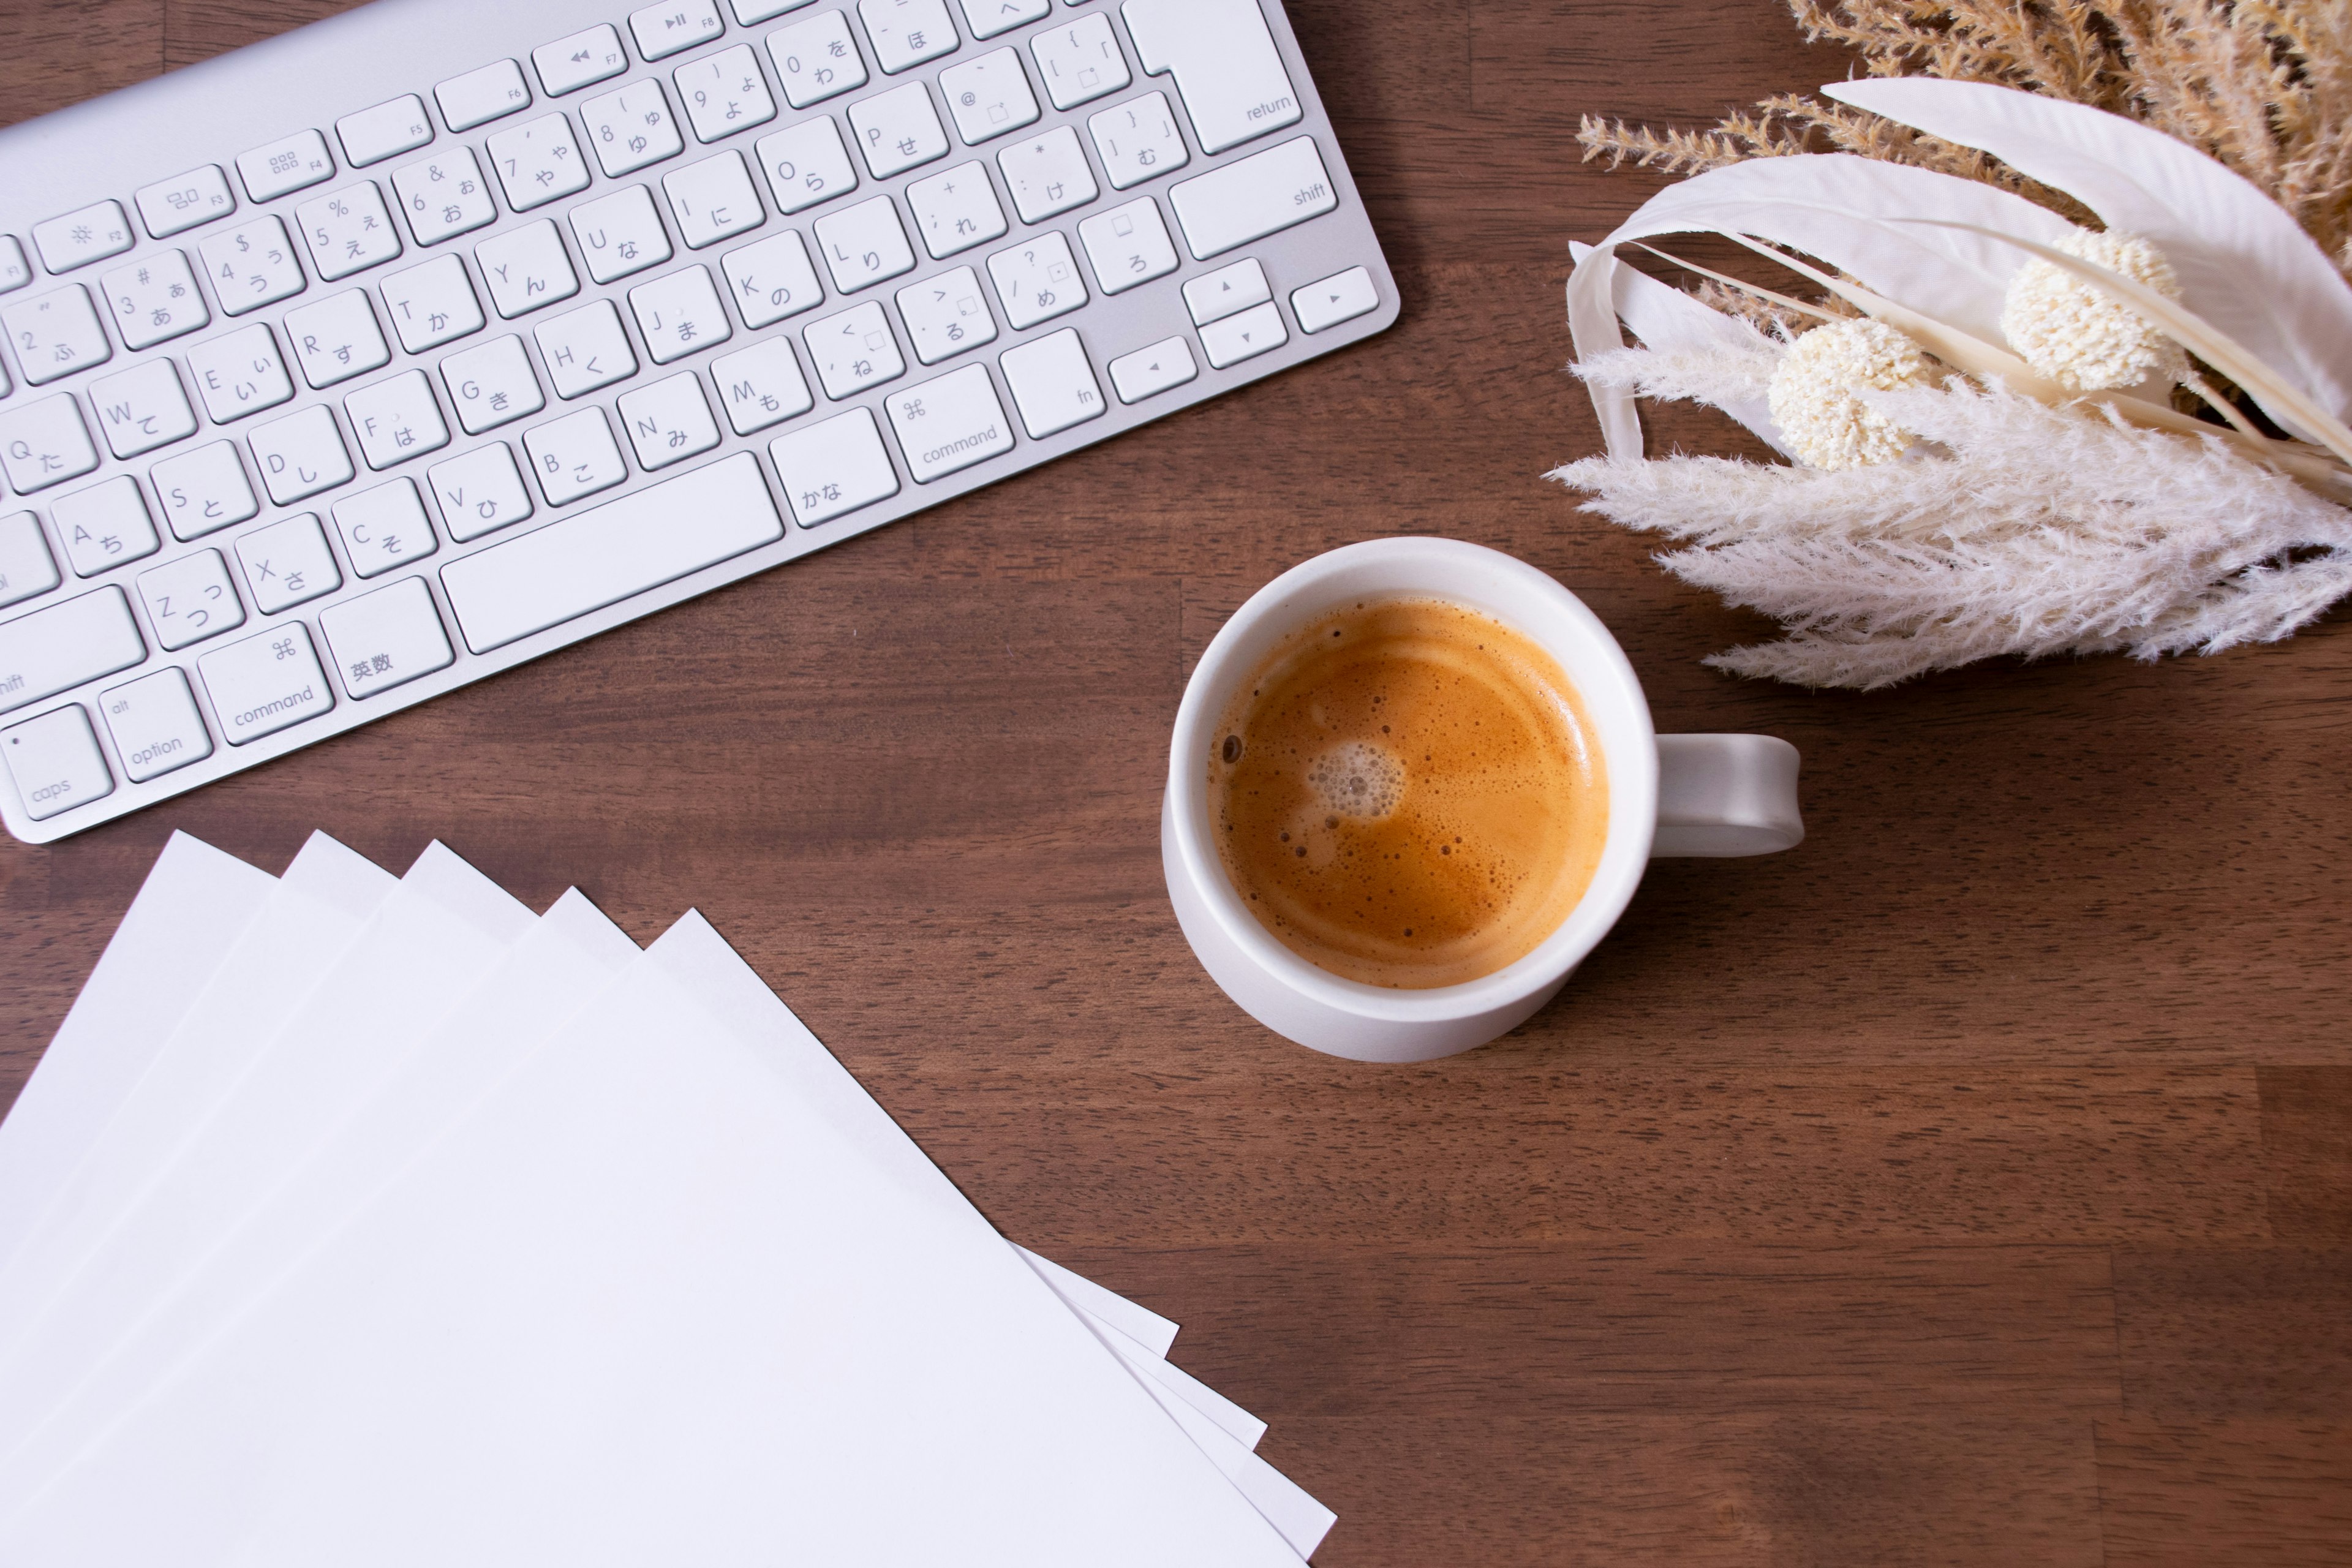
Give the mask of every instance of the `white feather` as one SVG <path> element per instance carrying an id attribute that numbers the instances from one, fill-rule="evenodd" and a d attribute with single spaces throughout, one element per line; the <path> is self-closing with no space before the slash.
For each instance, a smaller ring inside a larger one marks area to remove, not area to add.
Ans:
<path id="1" fill-rule="evenodd" d="M 1830 84 L 1825 95 L 1953 142 L 1990 153 L 2029 177 L 2067 193 L 2093 210 L 2110 227 L 2146 237 L 2166 254 L 2179 276 L 2185 303 L 2342 418 L 2352 421 L 2352 287 L 2292 216 L 2247 181 L 2193 147 L 2164 132 L 2095 109 L 1984 84 L 1903 78 Z M 2313 434 L 2264 402 L 2265 412 L 2308 440 Z"/>
<path id="2" fill-rule="evenodd" d="M 1686 350 L 1702 351 L 1701 358 L 1714 361 L 1703 353 L 1711 349 L 1733 363 L 1745 363 L 1761 353 L 1778 358 L 1770 342 L 1746 323 L 1710 308 L 1688 295 L 1612 258 L 1609 264 L 1615 312 L 1647 348 L 1669 354 Z M 1772 421 L 1760 385 L 1748 394 L 1723 388 L 1706 399 L 1786 457 L 1790 452 Z M 1580 264 L 1592 247 L 1571 242 L 1571 254 Z"/>
<path id="3" fill-rule="evenodd" d="M 1614 310 L 1614 246 L 1626 241 L 1680 232 L 1739 233 L 1788 246 L 1819 258 L 1902 305 L 1995 342 L 2007 281 L 2022 262 L 2015 248 L 1965 230 L 1906 228 L 1886 220 L 1922 217 L 1952 219 L 2055 245 L 2074 226 L 2049 210 L 1979 182 L 1844 153 L 1765 158 L 1708 171 L 1660 192 L 1581 258 L 1567 287 L 1571 331 L 1579 360 L 1622 346 Z M 1629 393 L 1597 384 L 1591 389 L 1610 453 L 1622 458 L 1640 456 L 1639 425 Z"/>

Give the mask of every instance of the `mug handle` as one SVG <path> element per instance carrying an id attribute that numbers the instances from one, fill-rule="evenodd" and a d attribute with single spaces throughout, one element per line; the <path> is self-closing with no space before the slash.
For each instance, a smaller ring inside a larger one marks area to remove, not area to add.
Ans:
<path id="1" fill-rule="evenodd" d="M 1767 854 L 1795 847 L 1805 836 L 1796 792 L 1801 758 L 1796 747 L 1779 738 L 1754 734 L 1675 734 L 1656 736 L 1659 764 L 1657 824 L 1652 858 L 1727 858 Z"/>

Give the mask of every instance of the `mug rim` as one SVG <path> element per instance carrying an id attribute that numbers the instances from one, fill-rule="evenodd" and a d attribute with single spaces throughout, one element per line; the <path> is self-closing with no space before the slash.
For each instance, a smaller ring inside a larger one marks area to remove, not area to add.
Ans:
<path id="1" fill-rule="evenodd" d="M 1172 826 L 1182 862 L 1213 920 L 1258 968 L 1315 1003 L 1370 1020 L 1401 1023 L 1445 1022 L 1501 1008 L 1559 982 L 1591 951 L 1624 912 L 1646 868 L 1656 820 L 1657 764 L 1654 723 L 1638 679 L 1616 637 L 1581 599 L 1540 569 L 1490 547 L 1433 536 L 1400 536 L 1342 546 L 1297 563 L 1263 586 L 1233 613 L 1203 651 L 1187 682 L 1171 738 L 1168 790 Z M 1492 973 L 1452 985 L 1418 989 L 1377 986 L 1335 974 L 1288 949 L 1247 910 L 1207 831 L 1208 792 L 1197 764 L 1229 695 L 1239 647 L 1270 620 L 1284 620 L 1276 640 L 1348 595 L 1343 592 L 1318 602 L 1316 592 L 1367 564 L 1428 561 L 1435 582 L 1377 592 L 1448 599 L 1499 619 L 1544 648 L 1568 674 L 1592 723 L 1609 794 L 1609 826 L 1592 877 L 1567 916 L 1528 952 Z M 1542 604 L 1546 626 L 1486 603 L 1462 580 L 1496 579 Z"/>

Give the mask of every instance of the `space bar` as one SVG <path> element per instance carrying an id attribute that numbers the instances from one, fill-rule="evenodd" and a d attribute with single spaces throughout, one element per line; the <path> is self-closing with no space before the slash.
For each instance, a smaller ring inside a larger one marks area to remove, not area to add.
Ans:
<path id="1" fill-rule="evenodd" d="M 656 485 L 455 562 L 441 570 L 443 582 L 468 647 L 479 655 L 782 538 L 785 531 L 751 453 L 740 453 L 710 466 Z"/>

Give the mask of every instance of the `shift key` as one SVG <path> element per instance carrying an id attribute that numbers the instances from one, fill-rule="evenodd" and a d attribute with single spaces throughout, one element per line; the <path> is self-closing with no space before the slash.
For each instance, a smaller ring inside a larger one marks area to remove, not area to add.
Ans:
<path id="1" fill-rule="evenodd" d="M 1174 185 L 1169 195 L 1193 258 L 1204 260 L 1335 209 L 1339 203 L 1335 187 L 1312 138 L 1304 136 Z"/>
<path id="2" fill-rule="evenodd" d="M 121 589 L 110 585 L 0 625 L 0 712 L 6 712 L 137 664 L 146 657 L 146 648 Z"/>

